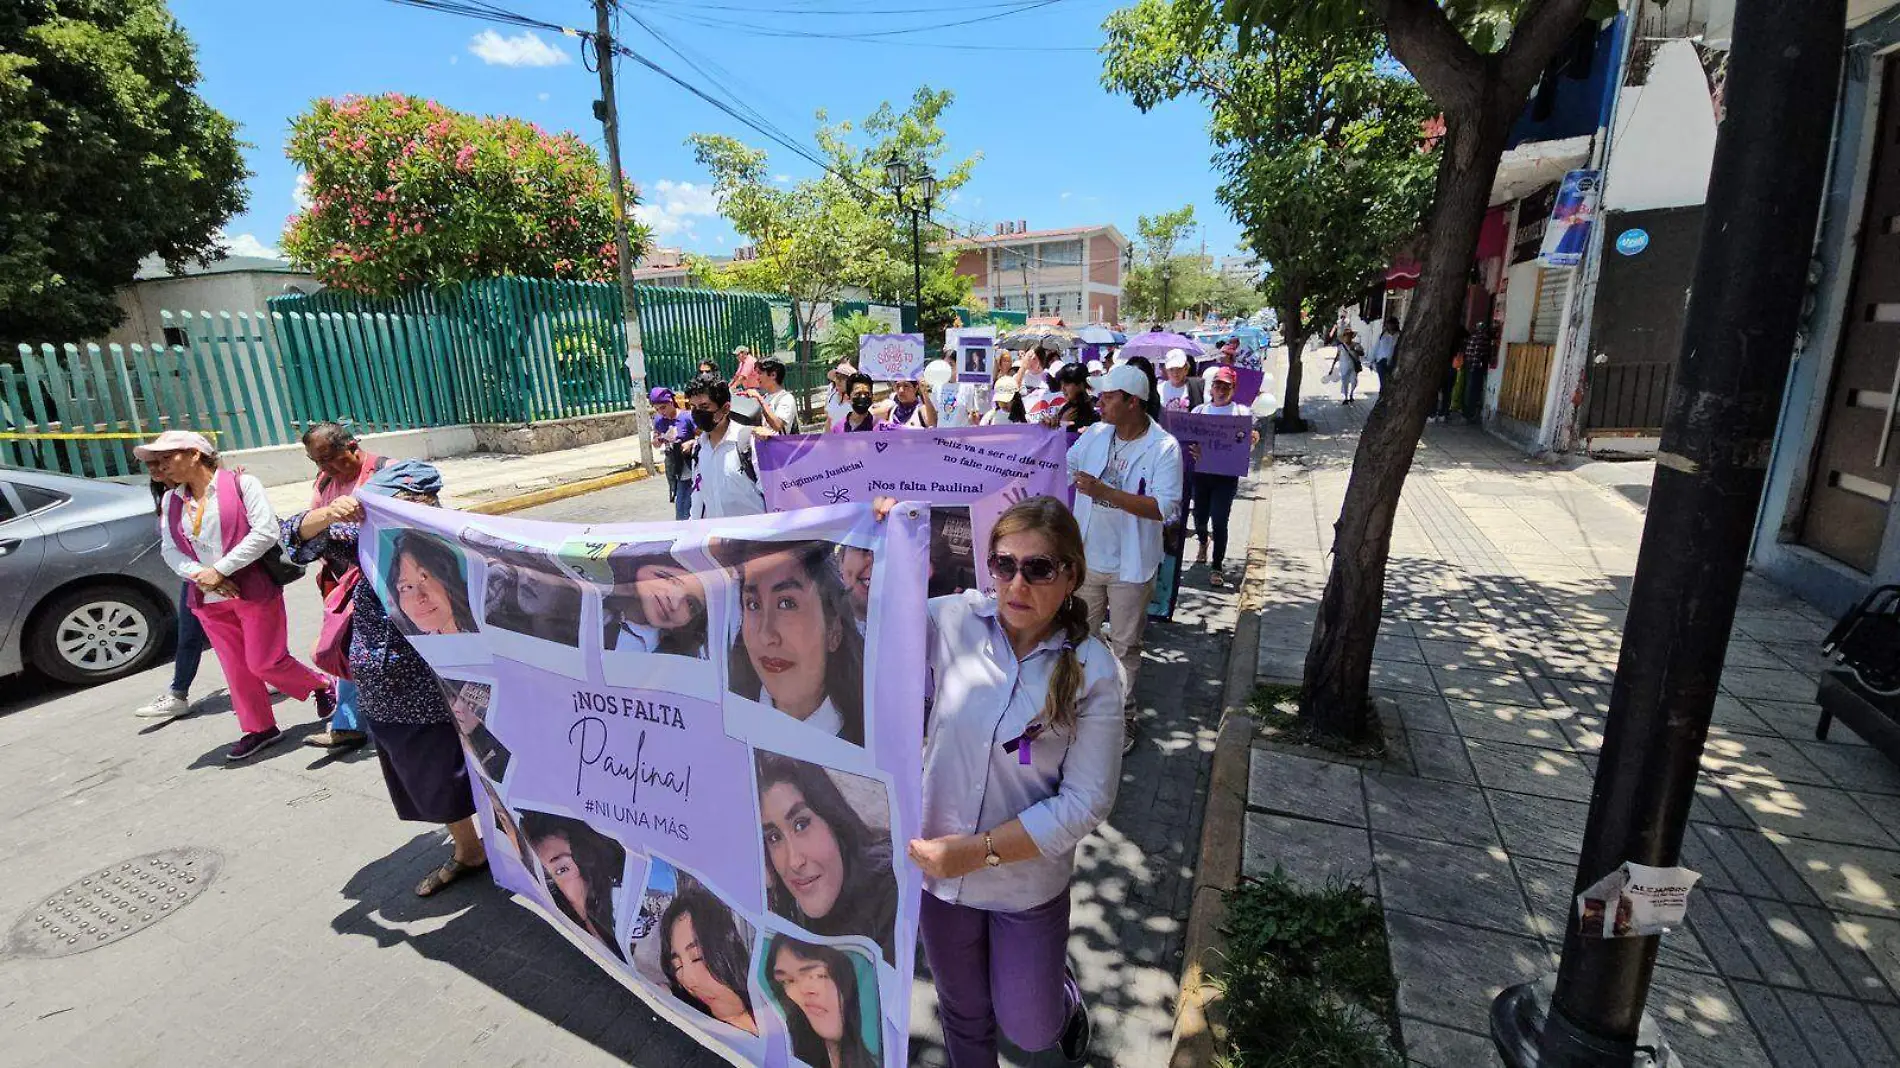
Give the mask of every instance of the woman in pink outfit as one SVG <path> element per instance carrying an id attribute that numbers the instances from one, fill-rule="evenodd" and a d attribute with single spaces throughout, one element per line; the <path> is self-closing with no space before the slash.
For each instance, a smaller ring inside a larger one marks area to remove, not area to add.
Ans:
<path id="1" fill-rule="evenodd" d="M 278 526 L 263 484 L 253 476 L 220 468 L 215 447 L 200 434 L 173 430 L 134 450 L 156 476 L 173 485 L 160 504 L 160 547 L 167 564 L 189 583 L 188 604 L 203 626 L 224 671 L 243 736 L 225 756 L 232 762 L 246 759 L 281 739 L 266 684 L 295 699 L 315 699 L 320 715 L 328 716 L 335 708 L 334 682 L 292 657 L 287 648 L 286 617 L 282 590 L 258 562 L 277 544 Z"/>

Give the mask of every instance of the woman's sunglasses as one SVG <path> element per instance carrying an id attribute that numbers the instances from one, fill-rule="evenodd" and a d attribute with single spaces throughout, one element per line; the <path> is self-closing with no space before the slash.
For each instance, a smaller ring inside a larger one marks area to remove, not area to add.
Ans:
<path id="1" fill-rule="evenodd" d="M 1011 555 L 992 553 L 988 558 L 987 564 L 990 574 L 1000 583 L 1012 582 L 1020 574 L 1029 585 L 1045 585 L 1052 582 L 1070 566 L 1049 556 L 1034 556 L 1019 560 Z"/>

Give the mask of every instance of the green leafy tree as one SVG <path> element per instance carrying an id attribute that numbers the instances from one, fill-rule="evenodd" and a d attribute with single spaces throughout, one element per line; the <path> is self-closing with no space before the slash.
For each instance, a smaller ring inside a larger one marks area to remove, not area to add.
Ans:
<path id="1" fill-rule="evenodd" d="M 966 183 L 980 155 L 949 162 L 940 120 L 954 95 L 923 86 L 902 112 L 885 102 L 859 126 L 846 122 L 831 123 L 823 111 L 818 112 L 817 151 L 828 167 L 820 176 L 789 185 L 771 182 L 767 154 L 726 135 L 699 134 L 690 139 L 698 162 L 711 173 L 724 217 L 756 248 L 757 258 L 706 270 L 711 285 L 784 293 L 792 298 L 797 337 L 806 337 L 814 305 L 835 300 L 848 287 L 862 287 L 878 302 L 907 303 L 913 299 L 912 246 L 909 218 L 886 187 L 885 163 L 899 157 L 917 171 L 929 167 L 938 179 L 938 204 Z M 934 219 L 919 233 L 924 255 L 922 330 L 936 337 L 950 324 L 951 309 L 970 301 L 971 281 L 955 273 L 953 254 L 938 250 L 946 230 Z"/>
<path id="2" fill-rule="evenodd" d="M 1179 285 L 1192 283 L 1198 270 L 1205 270 L 1198 261 L 1177 254 L 1176 249 L 1190 237 L 1196 227 L 1193 204 L 1153 216 L 1138 215 L 1133 263 L 1124 281 L 1124 301 L 1131 318 L 1165 321 L 1186 304 L 1179 299 L 1183 292 Z"/>
<path id="3" fill-rule="evenodd" d="M 1350 302 L 1385 263 L 1394 244 L 1416 232 L 1430 196 L 1435 157 L 1421 149 L 1421 127 L 1435 110 L 1415 84 L 1382 61 L 1382 37 L 1370 26 L 1348 27 L 1316 39 L 1267 30 L 1252 35 L 1251 49 L 1241 50 L 1236 29 L 1216 18 L 1214 0 L 1142 0 L 1108 18 L 1104 85 L 1129 96 L 1143 111 L 1186 95 L 1208 103 L 1215 164 L 1223 178 L 1216 195 L 1242 228 L 1247 246 L 1272 268 L 1263 281 L 1264 302 L 1275 310 L 1288 352 L 1296 357 L 1308 337 L 1310 318 Z M 1289 433 L 1305 429 L 1300 413 L 1301 363 L 1290 357 L 1279 428 Z"/>
<path id="4" fill-rule="evenodd" d="M 818 347 L 819 357 L 826 366 L 831 366 L 842 360 L 850 360 L 855 364 L 859 351 L 860 340 L 864 335 L 883 333 L 886 328 L 885 324 L 865 313 L 856 313 L 834 319 Z"/>
<path id="5" fill-rule="evenodd" d="M 287 155 L 309 175 L 310 205 L 292 219 L 282 241 L 286 255 L 332 288 L 385 297 L 418 286 L 437 286 L 502 275 L 611 281 L 617 262 L 608 174 L 592 147 L 572 133 L 553 135 L 519 118 L 462 114 L 431 100 L 393 93 L 382 96 L 322 99 L 293 120 Z M 643 226 L 629 223 L 635 256 L 645 248 L 650 234 Z"/>
<path id="6" fill-rule="evenodd" d="M 1403 64 L 1445 118 L 1431 208 L 1423 230 L 1427 253 L 1397 357 L 1400 373 L 1380 396 L 1362 431 L 1333 541 L 1334 558 L 1306 660 L 1302 712 L 1317 728 L 1339 735 L 1360 736 L 1370 733 L 1369 684 L 1394 518 L 1407 472 L 1443 376 L 1449 368 L 1465 294 L 1467 275 L 1508 133 L 1544 70 L 1596 0 L 1226 0 L 1221 15 L 1238 27 L 1240 49 L 1251 54 L 1280 33 L 1318 43 L 1338 33 L 1383 32 L 1389 53 Z"/>
<path id="7" fill-rule="evenodd" d="M 116 3 L 35 1 L 0 5 L 0 338 L 8 342 L 96 336 L 123 321 L 113 291 L 131 281 L 141 258 L 156 254 L 175 272 L 189 262 L 222 258 L 219 230 L 246 206 L 245 169 L 234 123 L 199 97 L 195 49 L 161 0 L 122 0 Z"/>

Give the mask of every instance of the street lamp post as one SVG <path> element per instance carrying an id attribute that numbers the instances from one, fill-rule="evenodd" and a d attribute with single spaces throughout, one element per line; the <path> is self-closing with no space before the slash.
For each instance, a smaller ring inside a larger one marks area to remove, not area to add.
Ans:
<path id="1" fill-rule="evenodd" d="M 921 170 L 913 177 L 911 165 L 900 157 L 894 156 L 885 166 L 887 184 L 893 192 L 899 209 L 910 216 L 913 244 L 914 313 L 918 330 L 922 332 L 921 229 L 922 222 L 927 219 L 937 193 L 937 181 L 927 168 Z M 906 193 L 913 190 L 908 203 Z"/>

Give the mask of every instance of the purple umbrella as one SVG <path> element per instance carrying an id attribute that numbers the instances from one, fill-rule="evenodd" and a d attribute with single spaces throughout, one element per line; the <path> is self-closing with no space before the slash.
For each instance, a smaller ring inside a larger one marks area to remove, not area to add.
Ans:
<path id="1" fill-rule="evenodd" d="M 1145 357 L 1158 366 L 1169 350 L 1179 348 L 1191 357 L 1202 356 L 1207 350 L 1202 345 L 1191 338 L 1181 334 L 1162 331 L 1155 331 L 1132 336 L 1120 349 L 1116 358 L 1121 359 L 1136 356 Z"/>

